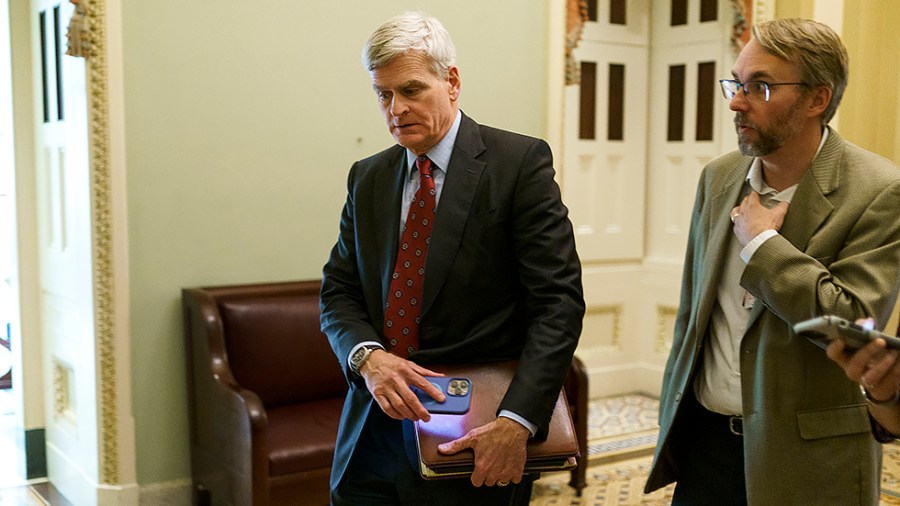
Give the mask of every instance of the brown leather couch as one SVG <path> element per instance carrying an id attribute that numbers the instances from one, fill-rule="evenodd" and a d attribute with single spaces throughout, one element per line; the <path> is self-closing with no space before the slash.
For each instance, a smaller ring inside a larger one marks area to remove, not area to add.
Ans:
<path id="1" fill-rule="evenodd" d="M 341 409 L 348 386 L 340 366 L 319 326 L 319 281 L 295 282 L 185 289 L 182 298 L 185 311 L 190 383 L 192 473 L 196 504 L 253 505 L 324 505 L 329 503 L 328 483 Z"/>
<path id="2" fill-rule="evenodd" d="M 338 362 L 319 326 L 319 280 L 183 289 L 182 296 L 185 318 L 190 388 L 192 474 L 196 505 L 323 505 L 329 503 L 328 484 L 338 424 L 347 384 Z M 582 455 L 569 483 L 580 493 L 585 484 L 587 448 L 588 380 L 583 364 L 575 357 L 565 385 Z"/>

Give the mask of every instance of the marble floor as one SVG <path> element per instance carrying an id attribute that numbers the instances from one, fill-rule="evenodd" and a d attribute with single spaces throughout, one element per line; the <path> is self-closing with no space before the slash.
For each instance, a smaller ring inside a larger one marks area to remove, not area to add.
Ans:
<path id="1" fill-rule="evenodd" d="M 657 399 L 638 394 L 632 394 L 592 400 L 590 404 L 588 422 L 588 458 L 592 464 L 604 463 L 642 456 L 651 455 L 657 442 L 658 424 L 657 420 L 659 404 Z"/>

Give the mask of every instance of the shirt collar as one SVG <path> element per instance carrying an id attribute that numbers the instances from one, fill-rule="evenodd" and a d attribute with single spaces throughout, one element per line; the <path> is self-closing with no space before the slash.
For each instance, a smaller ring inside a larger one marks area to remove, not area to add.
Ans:
<path id="1" fill-rule="evenodd" d="M 448 132 L 426 155 L 431 160 L 433 165 L 439 169 L 443 170 L 446 174 L 461 122 L 461 111 L 457 111 L 456 117 Z M 414 176 L 413 171 L 414 163 L 417 157 L 413 152 L 407 149 L 408 173 L 408 179 Z"/>
<path id="2" fill-rule="evenodd" d="M 768 195 L 774 200 L 790 202 L 797 188 L 798 184 L 793 185 L 779 192 L 766 184 L 763 177 L 761 160 L 758 157 L 753 160 L 747 176 L 747 180 L 753 190 L 761 195 Z M 822 137 L 814 158 L 818 156 L 828 137 L 829 133 L 829 129 L 825 128 Z"/>

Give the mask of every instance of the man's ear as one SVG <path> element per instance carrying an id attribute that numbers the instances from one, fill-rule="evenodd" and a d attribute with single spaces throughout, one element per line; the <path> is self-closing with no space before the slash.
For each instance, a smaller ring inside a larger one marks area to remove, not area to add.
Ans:
<path id="1" fill-rule="evenodd" d="M 820 85 L 813 88 L 811 92 L 811 99 L 808 111 L 809 111 L 810 116 L 820 116 L 826 110 L 830 103 L 833 95 L 833 90 L 829 87 L 824 85 Z"/>
<path id="2" fill-rule="evenodd" d="M 461 84 L 458 68 L 455 66 L 451 66 L 448 70 L 448 88 L 451 101 L 456 101 L 459 96 Z"/>

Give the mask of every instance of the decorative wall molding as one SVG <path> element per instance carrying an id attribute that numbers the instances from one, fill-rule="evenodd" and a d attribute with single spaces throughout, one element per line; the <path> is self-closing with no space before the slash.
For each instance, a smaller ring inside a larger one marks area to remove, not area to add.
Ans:
<path id="1" fill-rule="evenodd" d="M 585 320 L 589 320 L 593 318 L 607 316 L 613 318 L 609 327 L 610 335 L 610 339 L 607 345 L 591 348 L 596 352 L 601 353 L 613 351 L 621 351 L 622 347 L 621 328 L 623 305 L 619 304 L 613 304 L 611 305 L 589 305 L 586 309 Z"/>
<path id="2" fill-rule="evenodd" d="M 731 4 L 733 11 L 733 16 L 731 40 L 732 49 L 735 54 L 739 53 L 749 39 L 752 20 L 754 19 L 753 0 L 731 0 Z"/>
<path id="3" fill-rule="evenodd" d="M 566 27 L 565 50 L 566 71 L 565 74 L 566 85 L 573 85 L 580 84 L 580 74 L 579 63 L 573 53 L 581 39 L 585 22 L 588 21 L 588 9 L 586 0 L 566 0 Z"/>
<path id="4" fill-rule="evenodd" d="M 751 35 L 751 30 L 753 23 L 758 23 L 774 19 L 775 15 L 775 0 L 731 0 L 734 17 L 732 27 L 732 46 L 736 54 L 739 52 L 749 39 Z"/>
<path id="5" fill-rule="evenodd" d="M 657 312 L 656 316 L 657 324 L 657 335 L 655 340 L 654 351 L 658 353 L 663 353 L 668 354 L 671 346 L 672 330 L 677 313 L 678 308 L 674 306 L 657 305 Z"/>
<path id="6" fill-rule="evenodd" d="M 118 418 L 115 344 L 113 263 L 112 254 L 112 213 L 109 144 L 110 146 L 107 46 L 106 0 L 91 0 L 87 6 L 87 18 L 92 36 L 89 56 L 86 60 L 87 70 L 89 133 L 89 148 L 91 164 L 91 181 L 93 225 L 93 245 L 96 334 L 100 396 L 99 418 L 101 434 L 99 482 L 109 484 L 116 484 L 120 481 Z"/>
<path id="7" fill-rule="evenodd" d="M 64 365 L 57 361 L 53 361 L 53 412 L 55 417 L 60 419 L 64 418 L 74 422 L 75 418 L 66 415 L 71 411 L 70 396 L 71 389 L 70 386 L 70 378 L 69 369 Z"/>

